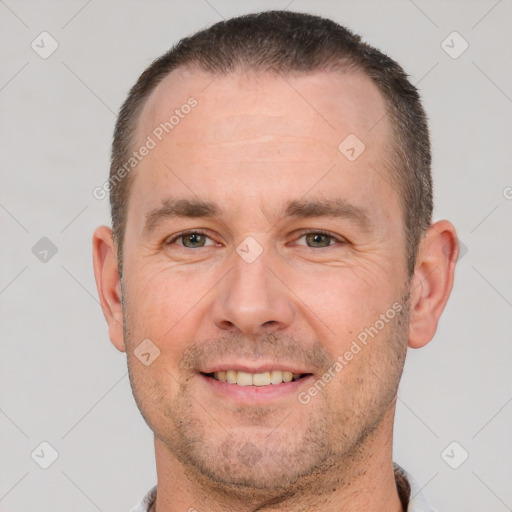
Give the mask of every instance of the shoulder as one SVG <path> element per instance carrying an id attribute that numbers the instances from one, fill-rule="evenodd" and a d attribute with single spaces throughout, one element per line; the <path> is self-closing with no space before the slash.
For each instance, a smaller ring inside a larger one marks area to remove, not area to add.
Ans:
<path id="1" fill-rule="evenodd" d="M 156 485 L 150 489 L 143 498 L 142 501 L 132 508 L 131 512 L 148 512 L 156 499 L 157 487 Z"/>
<path id="2" fill-rule="evenodd" d="M 408 512 L 437 512 L 427 502 L 421 492 L 419 485 L 409 473 L 396 463 L 394 463 L 395 480 L 397 484 L 397 488 L 405 510 Z"/>

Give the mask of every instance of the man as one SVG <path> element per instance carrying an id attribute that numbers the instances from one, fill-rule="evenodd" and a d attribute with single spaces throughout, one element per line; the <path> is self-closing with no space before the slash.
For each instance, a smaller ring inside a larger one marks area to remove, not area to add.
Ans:
<path id="1" fill-rule="evenodd" d="M 121 109 L 115 132 L 109 185 L 114 229 L 99 227 L 93 237 L 95 277 L 112 344 L 126 355 L 132 389 L 141 414 L 154 433 L 158 483 L 134 510 L 164 512 L 187 511 L 430 511 L 412 478 L 392 461 L 392 432 L 397 390 L 408 346 L 417 349 L 431 341 L 452 287 L 458 247 L 455 229 L 447 220 L 432 224 L 432 191 L 428 127 L 418 94 L 397 63 L 333 21 L 301 13 L 271 11 L 223 21 L 182 41 L 143 72 Z"/>

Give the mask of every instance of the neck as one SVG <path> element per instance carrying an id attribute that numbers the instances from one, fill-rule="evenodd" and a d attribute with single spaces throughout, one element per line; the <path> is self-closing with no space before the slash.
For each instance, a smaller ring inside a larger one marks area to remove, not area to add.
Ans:
<path id="1" fill-rule="evenodd" d="M 156 506 L 156 512 L 199 511 L 207 510 L 213 512 L 228 510 L 236 510 L 242 512 L 297 512 L 306 510 L 310 511 L 335 512 L 403 512 L 395 481 L 392 457 L 392 434 L 394 414 L 394 404 L 391 405 L 383 419 L 371 435 L 367 437 L 357 449 L 357 453 L 348 454 L 346 459 L 324 471 L 304 478 L 294 486 L 285 488 L 269 497 L 269 492 L 256 489 L 243 489 L 220 485 L 192 468 L 183 466 L 159 439 L 155 437 L 155 452 L 157 468 L 158 488 Z"/>

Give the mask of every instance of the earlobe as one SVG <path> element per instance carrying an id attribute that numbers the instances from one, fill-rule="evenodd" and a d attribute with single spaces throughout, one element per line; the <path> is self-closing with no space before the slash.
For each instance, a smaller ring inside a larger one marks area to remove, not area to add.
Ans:
<path id="1" fill-rule="evenodd" d="M 93 259 L 95 278 L 101 306 L 103 313 L 108 324 L 109 334 L 111 341 L 116 348 L 121 351 L 125 351 L 125 346 L 123 332 L 123 315 L 121 299 L 121 285 L 119 277 L 117 258 L 111 229 L 106 226 L 101 226 L 96 229 L 93 235 Z"/>
<path id="2" fill-rule="evenodd" d="M 447 302 L 453 286 L 455 267 L 459 252 L 459 244 L 454 226 L 446 220 L 442 220 L 431 225 L 428 229 L 420 245 L 411 290 L 411 304 L 409 330 L 409 348 L 420 348 L 426 345 L 433 337 L 436 331 L 440 316 Z"/>

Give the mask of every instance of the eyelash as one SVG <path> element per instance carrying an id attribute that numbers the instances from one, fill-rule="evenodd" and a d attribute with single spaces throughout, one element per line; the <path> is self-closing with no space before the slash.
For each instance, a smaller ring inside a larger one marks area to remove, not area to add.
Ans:
<path id="1" fill-rule="evenodd" d="M 203 235 L 211 239 L 206 231 L 199 229 L 195 229 L 180 233 L 176 235 L 171 239 L 164 242 L 165 247 L 174 243 L 178 240 L 192 234 L 198 234 Z M 329 232 L 322 230 L 305 230 L 300 232 L 299 239 L 309 234 L 317 234 L 321 235 L 326 236 L 334 240 L 340 244 L 347 244 L 346 240 L 341 239 Z M 333 246 L 335 244 L 325 247 L 315 248 L 317 249 L 326 249 Z M 195 250 L 184 246 L 179 246 L 184 249 L 188 249 Z M 306 248 L 316 249 L 313 247 L 305 246 Z M 200 247 L 196 249 L 204 248 L 205 247 Z"/>

